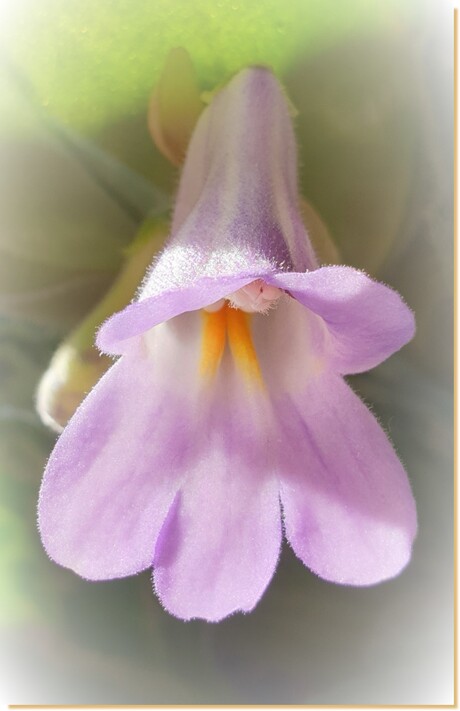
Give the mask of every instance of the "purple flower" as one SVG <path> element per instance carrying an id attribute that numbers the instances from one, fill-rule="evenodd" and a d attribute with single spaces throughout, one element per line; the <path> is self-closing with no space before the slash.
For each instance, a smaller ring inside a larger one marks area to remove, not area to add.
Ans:
<path id="1" fill-rule="evenodd" d="M 52 559 L 91 581 L 129 576 L 154 566 L 154 587 L 165 608 L 179 618 L 217 621 L 238 610 L 249 611 L 256 605 L 274 573 L 280 551 L 283 515 L 285 534 L 298 557 L 318 576 L 342 584 L 365 586 L 396 576 L 409 560 L 416 529 L 415 505 L 404 469 L 378 422 L 341 377 L 373 368 L 410 340 L 414 332 L 414 317 L 396 292 L 348 266 L 319 267 L 299 214 L 295 142 L 286 99 L 274 75 L 261 67 L 241 71 L 212 101 L 199 120 L 191 141 L 179 188 L 170 242 L 149 271 L 137 301 L 110 318 L 99 331 L 98 346 L 105 352 L 122 355 L 83 402 L 58 441 L 47 466 L 39 502 L 39 524 L 44 546 Z"/>

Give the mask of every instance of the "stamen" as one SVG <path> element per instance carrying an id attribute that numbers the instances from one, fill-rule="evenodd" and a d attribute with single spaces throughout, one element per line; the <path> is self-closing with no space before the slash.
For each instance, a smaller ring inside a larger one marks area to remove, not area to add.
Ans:
<path id="1" fill-rule="evenodd" d="M 209 377 L 215 375 L 221 361 L 225 348 L 227 336 L 231 353 L 236 364 L 248 379 L 262 384 L 262 377 L 251 335 L 249 324 L 249 314 L 225 304 L 219 311 L 202 310 L 203 328 L 202 348 L 200 366 L 201 375 Z"/>
<path id="2" fill-rule="evenodd" d="M 204 322 L 200 368 L 201 375 L 210 376 L 215 374 L 219 365 L 225 348 L 226 338 L 226 308 L 224 307 L 217 311 L 202 311 L 202 317 Z"/>
<path id="3" fill-rule="evenodd" d="M 262 376 L 257 358 L 257 355 L 252 340 L 248 320 L 248 315 L 241 310 L 226 306 L 228 338 L 231 351 L 236 363 L 247 377 L 252 380 L 262 384 Z"/>

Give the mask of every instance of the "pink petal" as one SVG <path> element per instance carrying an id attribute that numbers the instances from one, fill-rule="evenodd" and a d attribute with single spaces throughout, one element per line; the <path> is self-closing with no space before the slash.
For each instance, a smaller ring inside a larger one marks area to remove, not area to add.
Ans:
<path id="1" fill-rule="evenodd" d="M 202 308 L 239 289 L 252 281 L 283 268 L 307 269 L 316 266 L 316 259 L 299 211 L 295 138 L 285 96 L 277 80 L 269 70 L 258 66 L 240 71 L 216 96 L 200 117 L 190 142 L 177 195 L 170 240 L 147 273 L 136 303 L 110 318 L 99 331 L 98 346 L 105 352 L 115 354 L 125 353 L 128 340 L 159 323 L 186 311 Z"/>
<path id="2" fill-rule="evenodd" d="M 316 379 L 311 379 L 305 387 L 279 398 L 276 404 L 280 433 L 283 443 L 281 454 L 282 487 L 281 492 L 287 537 L 299 558 L 319 576 L 334 582 L 353 585 L 370 585 L 397 575 L 409 561 L 417 526 L 414 501 L 405 472 L 385 434 L 372 414 L 341 378 L 325 372 Z"/>
<path id="3" fill-rule="evenodd" d="M 163 350 L 163 362 L 156 358 L 154 364 L 142 344 L 133 352 L 121 358 L 105 375 L 79 408 L 59 439 L 46 468 L 39 501 L 39 526 L 44 545 L 50 557 L 58 563 L 72 569 L 83 577 L 95 580 L 127 576 L 151 566 L 157 536 L 186 469 L 184 458 L 189 444 L 192 416 L 186 395 L 181 394 L 181 382 L 170 346 L 167 342 Z M 187 363 L 181 363 L 179 370 L 188 374 Z M 164 326 L 173 333 L 175 324 Z M 161 376 L 169 370 L 169 378 Z"/>
<path id="4" fill-rule="evenodd" d="M 216 95 L 200 117 L 190 143 L 179 187 L 173 221 L 171 246 L 184 245 L 188 251 L 188 265 L 178 252 L 175 256 L 176 266 L 182 263 L 185 272 L 199 264 L 201 273 L 232 273 L 237 265 L 246 263 L 250 267 L 257 264 L 263 274 L 263 263 L 285 268 L 288 262 L 299 270 L 315 267 L 316 260 L 299 211 L 298 198 L 296 142 L 286 97 L 276 77 L 267 68 L 251 67 L 240 72 Z"/>
<path id="5" fill-rule="evenodd" d="M 201 618 L 211 621 L 218 621 L 236 611 L 251 611 L 264 592 L 274 572 L 279 555 L 281 532 L 278 484 L 273 472 L 270 430 L 265 420 L 265 395 L 256 400 L 242 389 L 236 394 L 237 386 L 228 382 L 196 424 L 196 444 L 194 455 L 187 464 L 189 474 L 160 536 L 154 563 L 154 584 L 162 603 L 169 612 L 183 619 Z M 234 376 L 227 372 L 227 377 L 230 381 Z"/>
<path id="6" fill-rule="evenodd" d="M 271 398 L 274 400 L 288 392 L 302 391 L 309 380 L 316 378 L 327 367 L 330 337 L 326 326 L 321 318 L 307 309 L 295 299 L 284 293 L 276 306 L 266 314 L 255 314 L 251 316 L 253 338 L 264 380 Z"/>
<path id="7" fill-rule="evenodd" d="M 232 292 L 244 286 L 257 278 L 258 273 L 253 274 L 241 274 L 231 277 L 212 278 L 204 277 L 197 279 L 194 284 L 163 291 L 153 296 L 148 297 L 141 301 L 130 304 L 126 308 L 110 317 L 99 330 L 96 341 L 98 348 L 107 353 L 115 355 L 127 352 L 130 348 L 132 339 L 144 333 L 157 325 L 184 313 L 200 309 L 213 303 Z"/>
<path id="8" fill-rule="evenodd" d="M 286 290 L 303 305 L 323 319 L 331 335 L 328 358 L 332 368 L 343 374 L 357 373 L 373 368 L 407 343 L 414 336 L 415 326 L 413 314 L 403 301 L 397 292 L 382 284 L 372 280 L 363 273 L 349 267 L 331 266 L 304 273 L 281 273 L 275 276 L 268 276 L 266 280 L 270 283 Z"/>

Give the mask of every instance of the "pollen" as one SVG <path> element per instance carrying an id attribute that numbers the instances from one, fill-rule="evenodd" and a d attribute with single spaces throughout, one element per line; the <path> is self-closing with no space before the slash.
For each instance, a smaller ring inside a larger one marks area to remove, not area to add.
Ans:
<path id="1" fill-rule="evenodd" d="M 240 310 L 226 304 L 220 310 L 212 312 L 202 311 L 203 325 L 202 350 L 201 352 L 200 371 L 203 376 L 212 376 L 216 374 L 224 353 L 227 340 L 229 345 L 230 351 L 236 365 L 246 378 L 252 382 L 262 383 L 262 377 L 255 349 L 252 340 L 249 320 L 252 316 Z"/>

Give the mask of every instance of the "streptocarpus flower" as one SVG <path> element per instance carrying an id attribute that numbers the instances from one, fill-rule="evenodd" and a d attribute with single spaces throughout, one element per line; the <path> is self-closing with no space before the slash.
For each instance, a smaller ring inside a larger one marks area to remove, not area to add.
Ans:
<path id="1" fill-rule="evenodd" d="M 416 529 L 416 510 L 406 475 L 382 428 L 341 376 L 371 369 L 401 347 L 414 335 L 414 317 L 396 292 L 348 266 L 319 267 L 298 211 L 295 141 L 285 97 L 272 73 L 257 66 L 240 72 L 215 98 L 199 119 L 190 144 L 179 188 L 170 241 L 147 275 L 137 302 L 111 317 L 99 331 L 98 344 L 104 352 L 121 355 L 81 405 L 59 439 L 46 469 L 39 505 L 39 524 L 45 548 L 53 560 L 92 580 L 119 578 L 153 567 L 155 589 L 166 609 L 182 619 L 203 618 L 215 622 L 238 610 L 249 611 L 256 605 L 271 579 L 279 557 L 283 514 L 286 536 L 298 557 L 317 575 L 337 583 L 365 586 L 396 576 L 408 562 Z"/>

